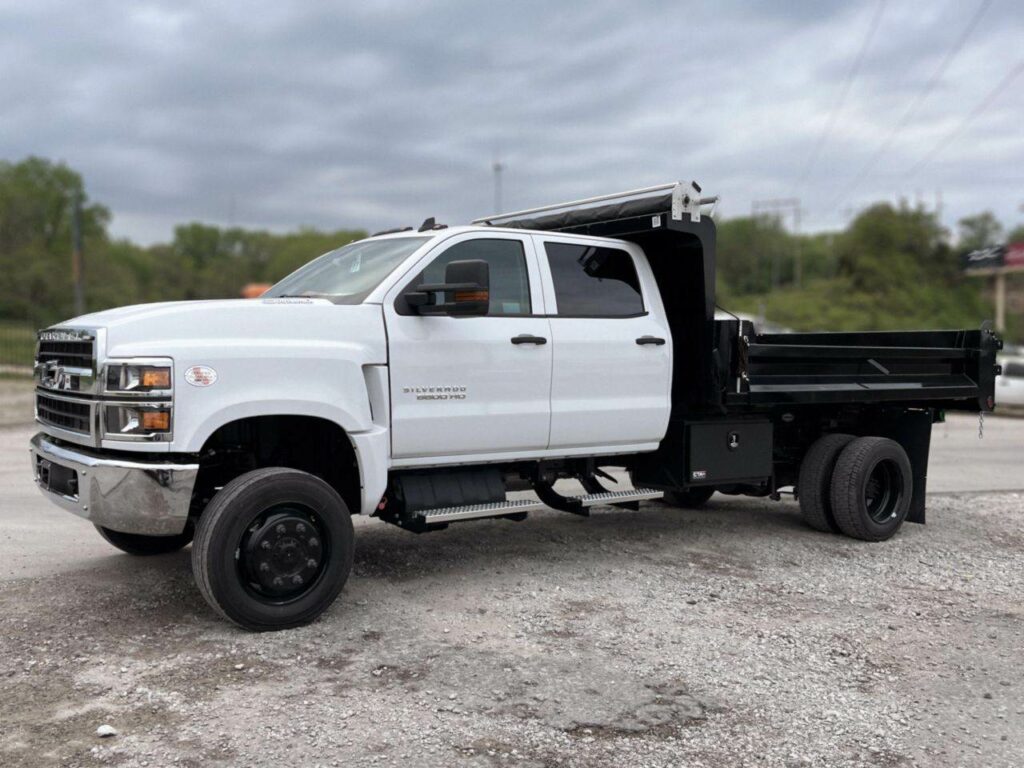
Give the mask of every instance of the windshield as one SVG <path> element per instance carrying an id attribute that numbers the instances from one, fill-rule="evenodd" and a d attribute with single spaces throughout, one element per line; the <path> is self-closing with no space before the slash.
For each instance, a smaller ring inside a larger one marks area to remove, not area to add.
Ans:
<path id="1" fill-rule="evenodd" d="M 359 241 L 329 252 L 308 263 L 276 284 L 263 294 L 263 298 L 304 297 L 326 298 L 338 304 L 359 304 L 408 256 L 431 238 L 427 237 L 402 237 L 388 239 Z"/>

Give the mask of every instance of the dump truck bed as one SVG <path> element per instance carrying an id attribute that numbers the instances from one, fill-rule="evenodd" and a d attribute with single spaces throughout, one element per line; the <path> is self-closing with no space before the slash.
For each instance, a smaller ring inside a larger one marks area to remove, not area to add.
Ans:
<path id="1" fill-rule="evenodd" d="M 989 329 L 965 330 L 832 333 L 779 333 L 754 335 L 746 322 L 737 337 L 734 370 L 738 386 L 725 397 L 728 406 L 770 406 L 796 404 L 827 404 L 887 402 L 970 411 L 991 410 L 996 370 L 996 353 L 1002 344 Z"/>

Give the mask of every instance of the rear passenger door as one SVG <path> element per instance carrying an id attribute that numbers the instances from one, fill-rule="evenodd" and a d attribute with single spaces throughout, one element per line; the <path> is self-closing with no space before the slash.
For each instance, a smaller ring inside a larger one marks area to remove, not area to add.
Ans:
<path id="1" fill-rule="evenodd" d="M 652 270 L 637 246 L 563 236 L 534 235 L 553 341 L 550 449 L 609 447 L 628 450 L 658 443 L 664 435 L 669 420 L 672 342 Z"/>

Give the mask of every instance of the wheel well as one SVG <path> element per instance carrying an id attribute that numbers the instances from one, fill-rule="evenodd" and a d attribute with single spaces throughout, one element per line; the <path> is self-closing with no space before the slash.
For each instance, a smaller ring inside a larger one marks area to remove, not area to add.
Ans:
<path id="1" fill-rule="evenodd" d="M 336 490 L 354 514 L 358 514 L 361 504 L 359 466 L 354 448 L 344 429 L 335 423 L 323 418 L 295 415 L 271 415 L 245 418 L 222 425 L 206 441 L 200 453 L 200 467 L 193 494 L 192 514 L 197 516 L 217 491 L 235 477 L 251 470 L 269 467 L 284 467 L 304 471 L 323 479 Z"/>

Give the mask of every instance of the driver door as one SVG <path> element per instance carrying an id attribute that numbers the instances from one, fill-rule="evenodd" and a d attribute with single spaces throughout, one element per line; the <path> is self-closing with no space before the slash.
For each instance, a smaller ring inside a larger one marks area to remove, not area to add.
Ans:
<path id="1" fill-rule="evenodd" d="M 445 239 L 424 257 L 410 278 L 399 283 L 385 301 L 384 310 L 388 337 L 392 420 L 392 456 L 396 464 L 434 463 L 446 457 L 451 464 L 470 453 L 475 461 L 492 454 L 496 457 L 546 450 L 549 438 L 552 349 L 549 321 L 545 316 L 537 263 L 531 238 L 512 234 L 471 232 Z M 403 299 L 404 293 L 423 283 L 443 283 L 445 266 L 453 260 L 481 259 L 488 263 L 490 286 L 489 314 L 482 316 L 418 315 Z"/>

